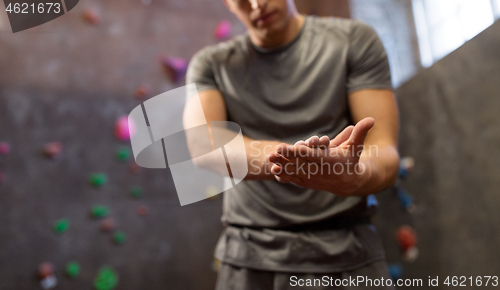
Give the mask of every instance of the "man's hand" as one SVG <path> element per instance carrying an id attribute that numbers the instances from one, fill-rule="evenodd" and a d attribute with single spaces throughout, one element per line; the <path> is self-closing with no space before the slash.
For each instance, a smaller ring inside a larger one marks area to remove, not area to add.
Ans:
<path id="1" fill-rule="evenodd" d="M 367 117 L 360 121 L 354 126 L 347 127 L 333 139 L 329 140 L 328 136 L 318 137 L 314 136 L 305 141 L 299 141 L 292 146 L 281 144 L 276 151 L 270 154 L 269 160 L 274 163 L 271 170 L 277 180 L 284 183 L 292 182 L 298 185 L 318 190 L 328 191 L 340 196 L 346 196 L 364 194 L 358 191 L 371 179 L 371 164 L 368 158 L 362 159 L 362 154 L 370 154 L 370 150 L 364 150 L 364 142 L 369 130 L 374 126 L 374 118 Z"/>

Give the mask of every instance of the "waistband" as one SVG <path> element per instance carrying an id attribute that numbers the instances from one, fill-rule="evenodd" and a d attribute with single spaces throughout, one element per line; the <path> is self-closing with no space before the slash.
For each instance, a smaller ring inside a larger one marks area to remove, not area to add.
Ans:
<path id="1" fill-rule="evenodd" d="M 227 225 L 232 227 L 239 228 L 246 228 L 258 230 L 267 229 L 295 232 L 313 231 L 343 229 L 352 227 L 357 225 L 366 224 L 370 224 L 372 223 L 370 215 L 365 217 L 337 217 L 324 220 L 312 223 L 298 224 L 294 224 L 289 226 L 281 227 L 264 227 L 250 226 L 235 224 L 228 223 Z"/>

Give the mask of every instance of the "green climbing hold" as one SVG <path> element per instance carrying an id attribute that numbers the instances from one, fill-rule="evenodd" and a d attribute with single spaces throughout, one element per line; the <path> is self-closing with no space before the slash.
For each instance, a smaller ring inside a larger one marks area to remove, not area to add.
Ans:
<path id="1" fill-rule="evenodd" d="M 90 175 L 88 179 L 88 180 L 90 184 L 96 187 L 101 187 L 107 183 L 107 175 L 104 173 L 95 173 Z"/>
<path id="2" fill-rule="evenodd" d="M 122 244 L 125 241 L 126 237 L 125 233 L 122 231 L 117 231 L 113 236 L 113 241 L 118 244 Z"/>
<path id="3" fill-rule="evenodd" d="M 64 218 L 59 220 L 54 224 L 54 230 L 55 232 L 60 234 L 66 232 L 68 229 L 70 225 L 70 221 L 67 219 Z"/>
<path id="4" fill-rule="evenodd" d="M 116 153 L 116 156 L 117 160 L 121 161 L 125 161 L 129 160 L 131 153 L 129 148 L 127 147 L 120 147 Z"/>
<path id="5" fill-rule="evenodd" d="M 71 262 L 66 265 L 66 273 L 68 277 L 73 278 L 78 276 L 80 272 L 80 265 L 76 262 Z"/>
<path id="6" fill-rule="evenodd" d="M 94 283 L 95 289 L 100 290 L 110 290 L 114 289 L 117 285 L 119 280 L 118 275 L 114 270 L 108 267 L 105 267 L 101 268 L 97 276 L 94 281 Z"/>
<path id="7" fill-rule="evenodd" d="M 132 196 L 138 198 L 136 197 L 140 197 L 143 193 L 143 188 L 139 186 L 134 186 L 130 191 L 130 192 Z"/>
<path id="8" fill-rule="evenodd" d="M 96 205 L 92 207 L 91 212 L 92 217 L 97 218 L 101 218 L 107 216 L 109 213 L 109 209 L 105 206 L 100 205 Z"/>

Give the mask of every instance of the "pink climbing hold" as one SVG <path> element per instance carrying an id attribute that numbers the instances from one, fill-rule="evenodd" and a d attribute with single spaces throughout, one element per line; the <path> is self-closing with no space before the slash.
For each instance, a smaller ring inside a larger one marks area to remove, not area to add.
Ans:
<path id="1" fill-rule="evenodd" d="M 187 68 L 187 61 L 181 58 L 176 58 L 172 57 L 162 56 L 160 60 L 162 64 L 165 71 L 165 72 L 172 82 L 178 82 L 182 79 L 186 72 Z"/>
<path id="2" fill-rule="evenodd" d="M 0 142 L 0 154 L 5 155 L 9 153 L 10 151 L 10 147 L 9 143 L 5 142 Z"/>
<path id="3" fill-rule="evenodd" d="M 114 132 L 115 130 L 115 136 L 117 139 L 125 141 L 130 139 L 130 136 L 134 134 L 135 132 L 135 126 L 132 120 L 129 120 L 127 116 L 122 116 L 117 121 L 116 120 Z"/>
<path id="4" fill-rule="evenodd" d="M 217 26 L 214 31 L 214 37 L 219 40 L 227 39 L 230 36 L 231 32 L 231 24 L 230 22 L 226 20 L 222 20 Z"/>

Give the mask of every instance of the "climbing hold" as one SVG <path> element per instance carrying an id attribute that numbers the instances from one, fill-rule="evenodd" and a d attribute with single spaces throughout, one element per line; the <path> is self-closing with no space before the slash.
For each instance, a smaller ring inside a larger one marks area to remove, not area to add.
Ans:
<path id="1" fill-rule="evenodd" d="M 414 166 L 415 162 L 413 158 L 411 157 L 405 157 L 401 159 L 399 168 L 398 173 L 399 178 L 404 179 L 413 171 Z"/>
<path id="2" fill-rule="evenodd" d="M 165 72 L 172 82 L 179 82 L 185 74 L 187 69 L 187 63 L 184 59 L 180 58 L 169 57 L 163 56 L 160 60 L 162 64 L 165 71 Z"/>
<path id="3" fill-rule="evenodd" d="M 132 163 L 131 163 L 129 167 L 129 171 L 133 174 L 137 174 L 141 169 L 141 167 L 134 162 Z"/>
<path id="4" fill-rule="evenodd" d="M 404 168 L 405 170 L 409 172 L 413 171 L 415 163 L 415 162 L 414 158 L 408 156 L 403 158 L 402 158 L 400 162 L 400 167 Z"/>
<path id="5" fill-rule="evenodd" d="M 104 267 L 102 268 L 101 268 L 97 276 L 94 281 L 94 286 L 96 290 L 110 290 L 114 289 L 117 285 L 119 280 L 118 274 L 112 269 L 108 267 Z"/>
<path id="6" fill-rule="evenodd" d="M 409 174 L 409 170 L 408 172 L 405 168 L 401 167 L 398 170 L 398 177 L 402 179 L 405 179 Z"/>
<path id="7" fill-rule="evenodd" d="M 143 193 L 143 188 L 139 186 L 135 186 L 130 190 L 130 194 L 134 197 L 140 197 Z"/>
<path id="8" fill-rule="evenodd" d="M 96 11 L 90 8 L 84 11 L 82 16 L 83 16 L 84 21 L 85 21 L 90 24 L 95 25 L 99 23 L 100 21 L 100 17 Z"/>
<path id="9" fill-rule="evenodd" d="M 120 147 L 116 153 L 116 158 L 120 161 L 127 161 L 130 157 L 130 153 L 131 155 L 130 149 L 127 147 Z"/>
<path id="10" fill-rule="evenodd" d="M 151 92 L 151 89 L 149 85 L 145 84 L 142 84 L 136 89 L 135 94 L 135 98 L 139 100 L 141 100 L 149 96 Z"/>
<path id="11" fill-rule="evenodd" d="M 215 198 L 219 193 L 219 191 L 217 187 L 213 186 L 208 186 L 205 193 L 208 198 Z"/>
<path id="12" fill-rule="evenodd" d="M 138 206 L 136 211 L 139 216 L 145 216 L 147 215 L 149 211 L 148 207 L 144 205 L 139 205 L 141 206 Z"/>
<path id="13" fill-rule="evenodd" d="M 50 276 L 54 274 L 54 265 L 48 262 L 43 262 L 45 263 L 40 264 L 38 268 L 38 273 L 40 278 L 43 279 Z"/>
<path id="14" fill-rule="evenodd" d="M 113 219 L 108 217 L 109 218 L 104 219 L 101 224 L 101 230 L 105 232 L 110 232 L 114 230 L 115 228 L 115 224 Z"/>
<path id="15" fill-rule="evenodd" d="M 415 208 L 416 208 L 414 202 L 413 203 L 413 198 L 407 191 L 400 187 L 398 187 L 397 190 L 397 194 L 401 204 L 408 212 L 414 212 Z"/>
<path id="16" fill-rule="evenodd" d="M 399 264 L 388 264 L 388 271 L 390 275 L 392 280 L 395 281 L 401 278 L 402 277 L 403 269 L 401 265 Z"/>
<path id="17" fill-rule="evenodd" d="M 125 242 L 126 236 L 124 232 L 122 231 L 117 231 L 113 236 L 113 241 L 117 244 L 121 244 Z"/>
<path id="18" fill-rule="evenodd" d="M 90 174 L 88 178 L 88 182 L 95 187 L 101 187 L 107 183 L 107 175 L 104 173 L 92 173 L 94 174 Z"/>
<path id="19" fill-rule="evenodd" d="M 406 251 L 415 246 L 416 242 L 416 235 L 414 230 L 410 226 L 404 225 L 406 226 L 401 226 L 398 230 L 396 235 L 399 246 L 401 247 L 403 251 Z"/>
<path id="20" fill-rule="evenodd" d="M 68 263 L 66 266 L 66 275 L 71 278 L 77 277 L 79 275 L 80 271 L 80 265 L 76 262 L 73 261 L 73 262 Z"/>
<path id="21" fill-rule="evenodd" d="M 403 260 L 408 261 L 406 262 L 411 262 L 415 261 L 418 257 L 419 255 L 419 251 L 417 247 L 414 246 L 410 248 L 403 252 Z"/>
<path id="22" fill-rule="evenodd" d="M 220 264 L 220 260 L 216 259 L 215 257 L 211 265 L 212 270 L 217 273 L 218 272 L 219 272 L 221 262 Z"/>
<path id="23" fill-rule="evenodd" d="M 230 22 L 226 20 L 222 20 L 216 27 L 214 31 L 214 37 L 219 40 L 227 39 L 230 36 L 231 32 L 231 24 Z"/>
<path id="24" fill-rule="evenodd" d="M 46 144 L 44 148 L 44 155 L 48 157 L 54 159 L 59 156 L 62 151 L 63 146 L 61 142 L 50 142 Z"/>
<path id="25" fill-rule="evenodd" d="M 135 134 L 135 126 L 132 120 L 129 120 L 127 116 L 123 116 L 119 118 L 118 119 L 115 124 L 114 131 L 115 137 L 120 140 L 125 141 L 129 140 L 131 135 Z"/>
<path id="26" fill-rule="evenodd" d="M 48 289 L 53 288 L 57 285 L 57 278 L 53 275 L 43 278 L 40 282 L 40 286 L 44 289 Z"/>
<path id="27" fill-rule="evenodd" d="M 69 229 L 70 223 L 71 222 L 67 219 L 63 218 L 55 222 L 54 227 L 54 231 L 57 233 L 61 234 L 65 232 Z"/>
<path id="28" fill-rule="evenodd" d="M 5 155 L 9 153 L 10 151 L 10 147 L 9 143 L 5 142 L 0 142 L 0 154 Z"/>
<path id="29" fill-rule="evenodd" d="M 106 206 L 98 205 L 94 205 L 91 209 L 91 216 L 95 218 L 101 218 L 105 217 L 109 215 L 109 210 Z"/>

